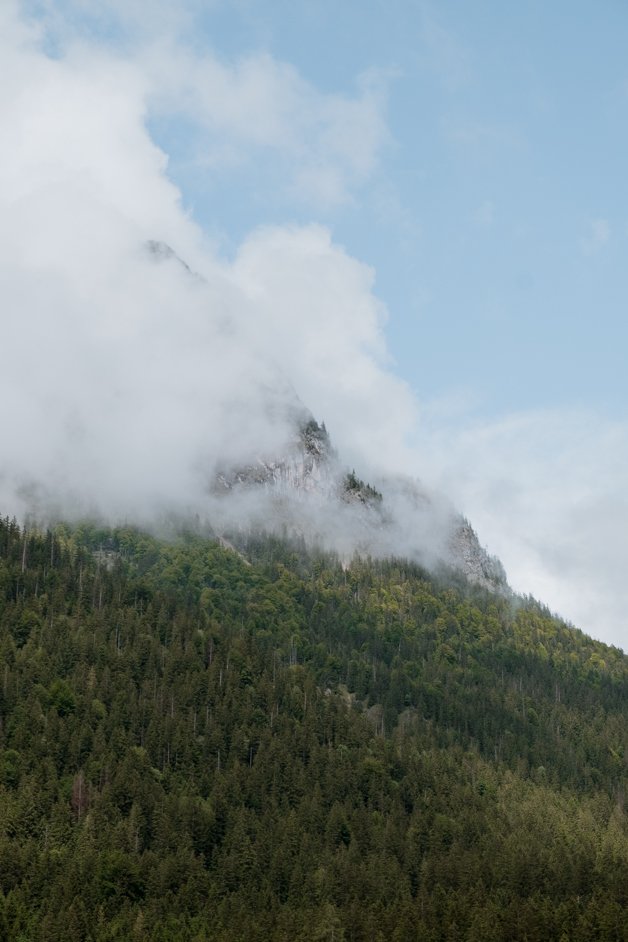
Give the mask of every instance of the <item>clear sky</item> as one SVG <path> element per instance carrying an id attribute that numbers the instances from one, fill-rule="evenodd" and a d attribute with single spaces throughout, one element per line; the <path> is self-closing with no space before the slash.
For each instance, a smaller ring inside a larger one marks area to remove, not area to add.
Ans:
<path id="1" fill-rule="evenodd" d="M 131 65 L 143 83 L 143 126 L 167 159 L 163 172 L 179 191 L 182 205 L 222 259 L 233 259 L 256 228 L 321 225 L 348 256 L 370 267 L 383 318 L 388 370 L 405 383 L 417 403 L 416 423 L 404 432 L 420 476 L 447 491 L 474 524 L 483 543 L 502 558 L 515 588 L 536 595 L 588 632 L 628 649 L 628 514 L 627 310 L 628 188 L 625 181 L 628 152 L 628 5 L 620 0 L 529 0 L 525 3 L 398 0 L 215 0 L 172 4 L 137 0 L 10 2 L 21 22 L 38 23 L 46 55 L 61 60 L 83 49 Z"/>

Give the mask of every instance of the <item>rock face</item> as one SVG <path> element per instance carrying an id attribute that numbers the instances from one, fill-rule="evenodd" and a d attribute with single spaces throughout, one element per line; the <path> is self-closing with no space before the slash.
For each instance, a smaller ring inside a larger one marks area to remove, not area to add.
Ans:
<path id="1" fill-rule="evenodd" d="M 480 544 L 477 536 L 471 525 L 461 516 L 459 524 L 454 530 L 450 539 L 452 557 L 456 566 L 462 570 L 470 581 L 488 588 L 507 587 L 507 579 L 505 570 L 501 562 L 497 557 L 489 555 Z"/>
<path id="2" fill-rule="evenodd" d="M 278 494 L 294 495 L 315 493 L 331 497 L 335 494 L 338 474 L 338 462 L 336 454 L 332 447 L 324 424 L 320 426 L 309 414 L 304 413 L 295 419 L 295 438 L 286 444 L 284 453 L 279 456 L 257 458 L 253 463 L 238 467 L 218 470 L 213 483 L 213 491 L 226 493 L 239 488 L 263 488 Z"/>
<path id="3" fill-rule="evenodd" d="M 459 570 L 472 582 L 494 590 L 508 587 L 502 564 L 483 548 L 470 524 L 447 503 L 427 494 L 416 481 L 404 477 L 384 479 L 375 486 L 342 467 L 325 427 L 304 410 L 295 415 L 294 434 L 280 455 L 260 457 L 244 465 L 217 470 L 211 485 L 212 493 L 223 500 L 249 498 L 249 506 L 265 506 L 261 514 L 266 520 L 272 516 L 285 532 L 343 548 L 348 557 L 356 551 L 376 556 L 393 555 L 410 557 L 429 566 L 446 565 Z"/>
<path id="4" fill-rule="evenodd" d="M 155 240 L 148 240 L 145 244 L 146 251 L 159 262 L 172 259 L 182 266 L 186 271 L 192 275 L 194 274 L 185 261 L 179 257 L 173 249 L 166 242 Z"/>

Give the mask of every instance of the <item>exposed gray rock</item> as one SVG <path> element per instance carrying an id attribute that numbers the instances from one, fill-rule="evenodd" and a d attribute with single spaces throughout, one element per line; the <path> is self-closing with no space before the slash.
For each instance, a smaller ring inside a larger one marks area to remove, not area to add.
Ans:
<path id="1" fill-rule="evenodd" d="M 215 493 L 228 492 L 240 488 L 252 488 L 261 487 L 279 494 L 283 493 L 295 495 L 306 493 L 318 493 L 330 497 L 335 494 L 339 472 L 337 457 L 331 446 L 326 430 L 307 414 L 297 420 L 294 439 L 286 443 L 284 452 L 281 456 L 267 457 L 257 457 L 254 462 L 238 467 L 218 470 L 211 486 Z"/>
<path id="2" fill-rule="evenodd" d="M 453 565 L 462 570 L 469 580 L 484 587 L 493 589 L 498 587 L 507 588 L 507 579 L 505 570 L 501 562 L 497 557 L 489 555 L 487 551 L 480 545 L 477 535 L 469 523 L 464 518 L 460 518 L 460 522 L 451 535 L 450 544 Z"/>
<path id="3" fill-rule="evenodd" d="M 268 500 L 275 520 L 286 532 L 325 543 L 325 536 L 331 537 L 331 545 L 342 546 L 340 530 L 344 530 L 346 551 L 349 556 L 355 551 L 376 556 L 405 555 L 429 566 L 445 564 L 461 571 L 472 582 L 491 589 L 507 588 L 506 575 L 500 562 L 485 551 L 469 523 L 445 502 L 427 494 L 416 481 L 403 477 L 382 479 L 374 486 L 342 468 L 324 425 L 319 425 L 309 413 L 300 410 L 295 421 L 295 433 L 280 456 L 257 458 L 246 465 L 218 470 L 212 482 L 212 493 L 226 498 L 230 495 L 264 496 Z"/>
<path id="4" fill-rule="evenodd" d="M 150 255 L 154 257 L 156 261 L 174 260 L 186 270 L 190 275 L 195 275 L 185 261 L 179 257 L 175 251 L 165 242 L 157 240 L 149 240 L 145 243 L 146 248 Z"/>

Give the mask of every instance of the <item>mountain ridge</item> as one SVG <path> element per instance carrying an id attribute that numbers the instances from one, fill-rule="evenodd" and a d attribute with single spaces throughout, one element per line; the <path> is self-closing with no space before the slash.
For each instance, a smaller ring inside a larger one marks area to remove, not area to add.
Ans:
<path id="1" fill-rule="evenodd" d="M 243 490 L 250 494 L 260 489 L 275 500 L 275 512 L 294 533 L 317 539 L 315 528 L 308 528 L 307 515 L 303 515 L 303 501 L 312 498 L 327 505 L 327 512 L 342 502 L 351 512 L 351 519 L 346 520 L 347 528 L 358 526 L 359 530 L 354 549 L 363 553 L 377 555 L 395 555 L 395 533 L 400 526 L 387 496 L 393 489 L 409 524 L 417 527 L 414 546 L 406 547 L 407 554 L 421 562 L 431 558 L 431 564 L 452 566 L 476 583 L 501 591 L 509 591 L 504 567 L 482 547 L 472 526 L 462 515 L 450 508 L 445 511 L 440 522 L 439 546 L 429 547 L 419 532 L 425 521 L 435 510 L 431 496 L 416 481 L 402 476 L 376 479 L 374 484 L 363 480 L 343 466 L 324 424 L 320 424 L 306 411 L 295 425 L 294 435 L 282 454 L 257 458 L 249 464 L 217 471 L 212 484 L 213 493 L 224 496 Z"/>

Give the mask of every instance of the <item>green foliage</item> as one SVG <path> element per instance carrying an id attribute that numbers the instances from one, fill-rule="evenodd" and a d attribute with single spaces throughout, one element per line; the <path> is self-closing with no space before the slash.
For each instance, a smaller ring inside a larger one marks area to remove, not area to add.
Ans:
<path id="1" fill-rule="evenodd" d="M 372 486 L 357 477 L 354 469 L 345 476 L 343 484 L 345 493 L 358 499 L 362 502 L 368 504 L 381 503 L 383 499 L 382 493 Z"/>
<path id="2" fill-rule="evenodd" d="M 628 825 L 624 808 L 628 745 L 628 657 L 562 624 L 531 599 L 513 601 L 469 586 L 438 581 L 407 561 L 354 561 L 346 568 L 337 558 L 259 534 L 239 538 L 240 554 L 191 533 L 168 543 L 130 528 L 66 527 L 47 534 L 22 531 L 13 520 L 0 522 L 0 939 L 53 940 L 342 940 L 628 940 Z"/>

